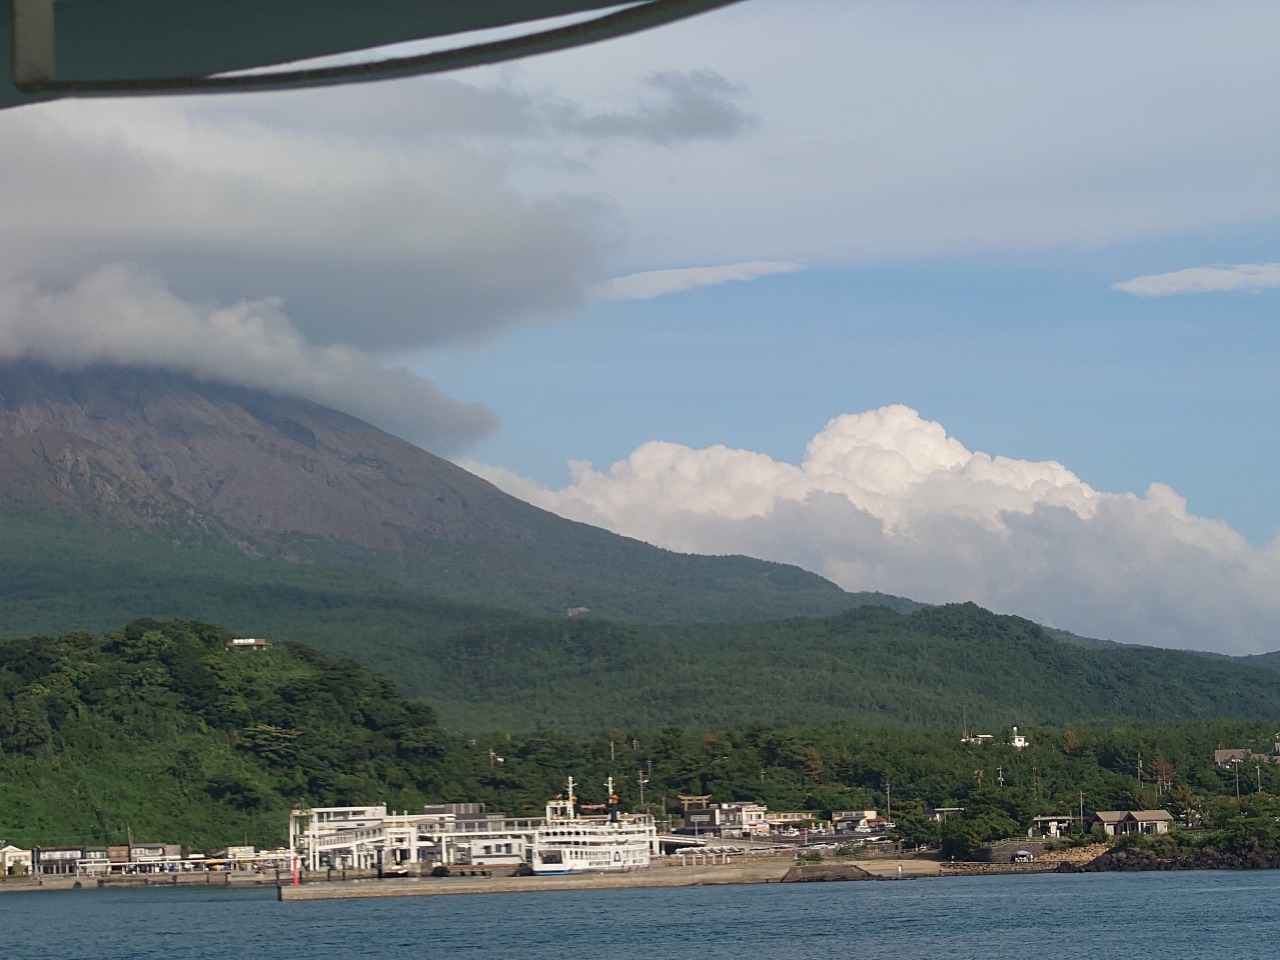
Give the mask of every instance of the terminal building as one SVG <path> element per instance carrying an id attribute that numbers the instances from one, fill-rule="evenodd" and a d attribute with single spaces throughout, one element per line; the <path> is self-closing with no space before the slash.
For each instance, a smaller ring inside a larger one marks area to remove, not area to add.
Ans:
<path id="1" fill-rule="evenodd" d="M 303 869 L 318 870 L 326 868 L 385 869 L 443 865 L 514 866 L 527 862 L 537 831 L 545 824 L 542 818 L 513 818 L 501 813 L 487 813 L 483 803 L 455 803 L 425 806 L 420 813 L 390 813 L 384 805 L 357 807 L 321 807 L 291 811 L 289 845 L 301 857 Z"/>
<path id="2" fill-rule="evenodd" d="M 611 780 L 608 785 L 610 803 L 580 808 L 570 779 L 568 793 L 548 803 L 545 817 L 514 817 L 488 812 L 482 803 L 455 803 L 424 806 L 419 813 L 393 813 L 383 805 L 294 809 L 289 820 L 289 845 L 299 858 L 299 867 L 312 871 L 329 868 L 374 869 L 403 873 L 455 866 L 529 868 L 535 872 L 576 872 L 580 870 L 626 870 L 648 866 L 659 845 L 653 816 L 645 814 L 619 814 Z M 600 815 L 583 815 L 579 810 L 600 810 Z"/>

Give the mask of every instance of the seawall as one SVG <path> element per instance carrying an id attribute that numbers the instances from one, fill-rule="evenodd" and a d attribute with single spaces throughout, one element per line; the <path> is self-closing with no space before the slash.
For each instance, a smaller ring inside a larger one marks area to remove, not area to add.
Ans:
<path id="1" fill-rule="evenodd" d="M 101 888 L 194 886 L 233 887 L 276 885 L 279 872 L 211 871 L 195 873 L 164 873 L 125 875 L 102 877 L 87 875 L 44 876 L 23 878 L 10 878 L 0 881 L 0 894 L 9 893 L 72 890 L 93 890 Z"/>
<path id="2" fill-rule="evenodd" d="M 1057 862 L 1044 862 L 1038 861 L 1019 863 L 985 862 L 966 861 L 940 864 L 940 876 L 971 876 L 1048 873 L 1061 872 L 1063 866 Z"/>
<path id="3" fill-rule="evenodd" d="M 332 899 L 533 892 L 597 889 L 617 889 L 781 882 L 792 865 L 790 860 L 701 866 L 663 866 L 623 873 L 584 874 L 555 876 L 522 876 L 458 877 L 356 881 L 314 882 L 280 885 L 278 898 L 283 901 L 325 900 Z"/>
<path id="4" fill-rule="evenodd" d="M 662 864 L 634 872 L 543 876 L 504 876 L 366 880 L 362 881 L 306 882 L 299 885 L 282 884 L 277 897 L 283 901 L 295 901 L 358 898 L 503 893 L 604 889 L 861 880 L 902 879 L 939 875 L 939 863 L 927 860 L 901 860 L 849 863 L 797 864 L 789 859 L 772 858 L 720 864 L 688 865 Z"/>

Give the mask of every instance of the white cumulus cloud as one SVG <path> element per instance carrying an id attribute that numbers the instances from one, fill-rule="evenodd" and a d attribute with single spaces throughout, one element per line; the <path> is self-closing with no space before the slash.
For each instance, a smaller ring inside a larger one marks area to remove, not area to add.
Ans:
<path id="1" fill-rule="evenodd" d="M 712 266 L 704 266 L 647 271 L 611 279 L 595 287 L 592 293 L 594 299 L 609 301 L 632 300 L 645 300 L 719 284 L 752 280 L 767 276 L 794 272 L 805 269 L 803 265 L 789 262 L 768 261 L 764 262 L 746 262 Z"/>
<path id="2" fill-rule="evenodd" d="M 1223 292 L 1244 290 L 1253 291 L 1280 287 L 1280 263 L 1242 264 L 1227 266 L 1195 267 L 1159 274 L 1145 275 L 1111 285 L 1112 289 L 1139 296 L 1156 297 L 1190 293 Z"/>
<path id="3" fill-rule="evenodd" d="M 1058 462 L 1020 460 L 973 451 L 907 406 L 896 405 L 835 418 L 809 441 L 801 464 L 782 463 L 764 454 L 719 446 L 697 449 L 666 442 L 648 442 L 604 471 L 582 462 L 571 464 L 572 482 L 560 490 L 547 489 L 508 472 L 467 464 L 506 490 L 558 514 L 676 550 L 703 553 L 740 553 L 796 564 L 824 575 L 850 590 L 878 590 L 929 602 L 968 600 L 1078 633 L 1152 645 L 1248 654 L 1280 648 L 1280 548 L 1257 549 L 1225 524 L 1190 514 L 1184 499 L 1164 484 L 1154 483 L 1143 494 L 1098 492 Z"/>
<path id="4" fill-rule="evenodd" d="M 165 368 L 223 382 L 302 397 L 377 423 L 434 450 L 459 449 L 496 427 L 496 415 L 481 405 L 460 403 L 405 369 L 387 369 L 377 357 L 348 345 L 309 345 L 285 313 L 281 301 L 272 298 L 231 303 L 192 303 L 180 299 L 158 278 L 128 263 L 112 263 L 95 270 L 69 288 L 48 289 L 20 281 L 0 282 L 0 360 L 38 360 L 62 368 L 76 369 L 97 364 Z"/>

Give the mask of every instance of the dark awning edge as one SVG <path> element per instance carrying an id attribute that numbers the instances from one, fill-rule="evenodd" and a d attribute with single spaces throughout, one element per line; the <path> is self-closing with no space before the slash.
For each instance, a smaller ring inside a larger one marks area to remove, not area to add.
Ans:
<path id="1" fill-rule="evenodd" d="M 154 95 L 282 90 L 393 79 L 439 73 L 569 49 L 657 27 L 735 3 L 741 0 L 648 0 L 625 9 L 566 26 L 515 37 L 412 56 L 337 66 L 213 75 L 123 79 L 59 79 L 50 75 L 53 69 L 40 69 L 42 61 L 54 61 L 52 23 L 20 23 L 20 10 L 29 6 L 15 1 L 13 29 L 13 85 L 16 90 L 36 97 Z M 22 44 L 28 41 L 51 48 L 46 51 L 22 51 Z"/>

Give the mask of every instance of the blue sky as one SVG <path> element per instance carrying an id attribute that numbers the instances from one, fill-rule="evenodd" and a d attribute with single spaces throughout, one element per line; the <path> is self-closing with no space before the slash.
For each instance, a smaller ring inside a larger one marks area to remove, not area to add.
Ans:
<path id="1" fill-rule="evenodd" d="M 304 396 L 365 418 L 559 514 L 682 551 L 743 553 L 797 563 L 854 590 L 882 590 L 932 602 L 970 600 L 1076 632 L 1159 645 L 1251 653 L 1280 648 L 1280 507 L 1275 496 L 1280 225 L 1280 64 L 1274 52 L 1280 9 L 1264 1 L 944 4 L 938 0 L 747 0 L 717 13 L 597 47 L 444 77 L 290 94 L 38 105 L 0 112 L 0 357 L 155 365 Z"/>

